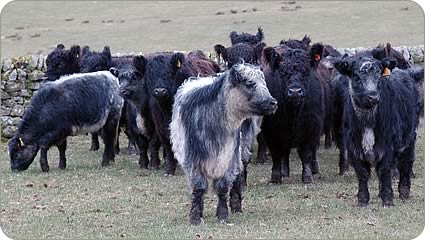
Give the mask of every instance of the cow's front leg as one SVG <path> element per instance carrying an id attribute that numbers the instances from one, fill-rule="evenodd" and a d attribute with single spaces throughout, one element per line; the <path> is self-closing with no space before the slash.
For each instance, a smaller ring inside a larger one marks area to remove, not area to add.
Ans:
<path id="1" fill-rule="evenodd" d="M 226 179 L 223 176 L 222 178 L 214 180 L 214 186 L 216 193 L 218 197 L 218 203 L 216 213 L 217 218 L 221 221 L 226 222 L 228 221 L 228 215 L 229 217 L 228 208 L 228 202 L 227 204 L 228 198 L 229 188 L 229 184 Z"/>
<path id="2" fill-rule="evenodd" d="M 43 172 L 48 172 L 49 170 L 48 162 L 47 157 L 48 148 L 46 147 L 41 147 L 40 152 L 40 165 Z"/>

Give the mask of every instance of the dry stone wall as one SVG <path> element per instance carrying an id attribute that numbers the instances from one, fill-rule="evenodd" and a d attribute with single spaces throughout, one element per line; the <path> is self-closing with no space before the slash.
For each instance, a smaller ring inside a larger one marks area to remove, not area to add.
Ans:
<path id="1" fill-rule="evenodd" d="M 1 58 L 1 88 L 0 92 L 1 102 L 0 108 L 1 132 L 1 136 L 2 140 L 6 140 L 12 137 L 15 132 L 20 121 L 25 111 L 29 105 L 32 97 L 42 85 L 46 67 L 46 56 L 38 55 L 10 58 Z M 395 49 L 401 52 L 406 59 L 413 63 L 424 63 L 424 45 L 420 46 L 408 47 L 405 46 L 395 47 Z M 341 48 L 337 50 L 343 54 L 352 55 L 361 51 L 367 50 L 370 48 Z M 212 59 L 216 60 L 215 54 L 206 53 L 207 56 L 211 56 Z M 118 53 L 114 56 L 133 55 L 135 54 L 126 54 Z"/>

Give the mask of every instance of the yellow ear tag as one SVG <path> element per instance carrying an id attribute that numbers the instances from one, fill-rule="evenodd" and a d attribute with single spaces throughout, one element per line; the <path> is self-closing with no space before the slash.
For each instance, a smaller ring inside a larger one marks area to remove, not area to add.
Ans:
<path id="1" fill-rule="evenodd" d="M 391 73 L 390 69 L 386 68 L 385 67 L 382 75 L 383 76 L 387 76 L 391 75 Z"/>
<path id="2" fill-rule="evenodd" d="M 20 147 L 21 146 L 25 146 L 25 145 L 22 138 L 17 139 L 19 140 Z"/>
<path id="3" fill-rule="evenodd" d="M 179 60 L 178 59 L 176 66 L 178 68 L 182 67 L 181 66 L 181 64 Z"/>

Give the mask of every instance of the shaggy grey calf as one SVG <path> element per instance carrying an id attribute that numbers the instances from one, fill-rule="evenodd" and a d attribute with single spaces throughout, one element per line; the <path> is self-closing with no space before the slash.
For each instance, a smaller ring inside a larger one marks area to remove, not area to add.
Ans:
<path id="1" fill-rule="evenodd" d="M 241 152 L 241 145 L 244 137 L 241 128 L 244 120 L 251 117 L 274 113 L 277 108 L 277 101 L 270 94 L 266 86 L 264 75 L 260 69 L 249 64 L 237 64 L 227 71 L 215 77 L 190 79 L 183 84 L 177 92 L 173 108 L 172 120 L 170 125 L 172 148 L 178 161 L 188 178 L 192 189 L 192 206 L 190 212 L 190 223 L 196 225 L 202 223 L 203 197 L 208 187 L 208 178 L 212 179 L 214 188 L 218 196 L 217 216 L 219 220 L 226 221 L 228 217 L 227 199 L 230 189 L 230 207 L 233 212 L 241 211 L 241 173 L 242 169 Z"/>

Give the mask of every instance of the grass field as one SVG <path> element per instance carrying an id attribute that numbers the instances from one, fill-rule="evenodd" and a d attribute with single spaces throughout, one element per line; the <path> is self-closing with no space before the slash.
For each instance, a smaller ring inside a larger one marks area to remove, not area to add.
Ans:
<path id="1" fill-rule="evenodd" d="M 423 139 L 418 141 L 415 168 L 416 177 L 413 181 L 411 199 L 405 203 L 400 202 L 396 193 L 395 207 L 384 209 L 378 196 L 378 185 L 375 173 L 370 183 L 371 200 L 368 208 L 356 207 L 357 181 L 353 172 L 343 177 L 337 175 L 337 153 L 335 149 L 327 150 L 320 149 L 321 174 L 315 178 L 315 184 L 305 186 L 301 181 L 300 160 L 293 153 L 291 161 L 291 177 L 281 185 L 272 185 L 268 183 L 271 167 L 270 162 L 264 165 L 250 164 L 249 169 L 248 189 L 244 192 L 243 213 L 231 214 L 229 224 L 219 223 L 215 216 L 216 198 L 211 192 L 207 195 L 204 217 L 205 223 L 200 226 L 189 226 L 188 215 L 190 204 L 190 191 L 180 169 L 175 177 L 164 177 L 162 171 L 138 169 L 136 156 L 123 154 L 118 156 L 114 165 L 106 168 L 100 167 L 101 152 L 88 152 L 90 136 L 69 138 L 68 151 L 68 168 L 64 171 L 57 169 L 58 155 L 55 148 L 49 152 L 50 173 L 42 173 L 37 159 L 26 172 L 11 173 L 4 143 L 0 149 L 3 154 L 0 158 L 1 194 L 1 228 L 8 237 L 16 238 L 71 238 L 75 239 L 88 238 L 169 238 L 210 239 L 234 238 L 343 239 L 410 239 L 415 237 L 424 229 L 424 199 L 423 188 L 424 184 L 423 165 L 424 158 Z M 396 190 L 396 181 L 392 184 Z M 123 138 L 122 146 L 126 145 Z"/>

